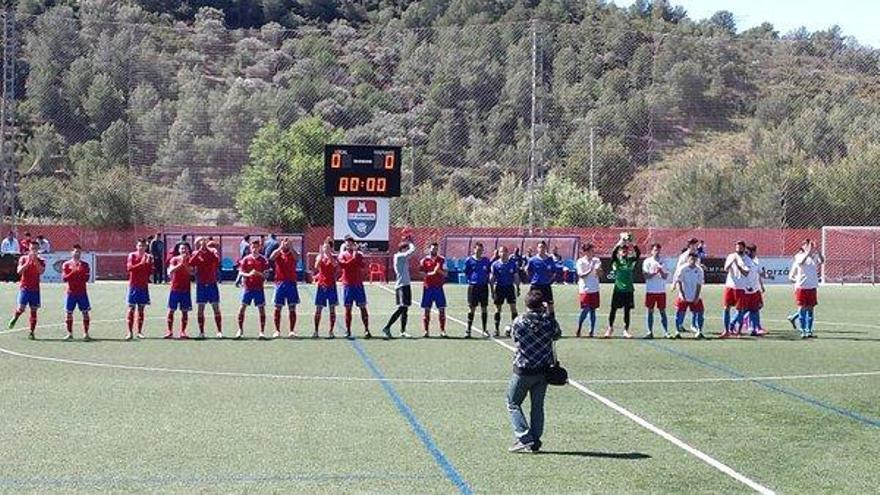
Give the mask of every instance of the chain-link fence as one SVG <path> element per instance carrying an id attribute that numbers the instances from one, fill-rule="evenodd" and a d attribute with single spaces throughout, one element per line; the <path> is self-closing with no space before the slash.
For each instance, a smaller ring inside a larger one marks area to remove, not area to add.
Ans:
<path id="1" fill-rule="evenodd" d="M 755 28 L 740 35 L 707 23 L 680 29 L 628 22 L 612 17 L 567 24 L 533 21 L 407 29 L 398 18 L 359 29 L 337 20 L 325 28 L 304 26 L 291 30 L 270 23 L 257 30 L 227 30 L 221 12 L 202 8 L 191 25 L 170 22 L 131 6 L 84 6 L 77 12 L 59 5 L 37 16 L 19 16 L 15 24 L 18 42 L 14 222 L 124 228 L 146 225 L 250 225 L 296 230 L 332 224 L 331 199 L 322 196 L 321 153 L 325 142 L 392 144 L 404 147 L 404 195 L 391 203 L 394 225 L 417 227 L 495 227 L 513 232 L 601 227 L 691 229 L 756 228 L 786 247 L 785 229 L 818 229 L 825 225 L 877 225 L 880 220 L 880 112 L 878 52 L 852 43 L 834 31 L 780 37 L 769 29 Z"/>

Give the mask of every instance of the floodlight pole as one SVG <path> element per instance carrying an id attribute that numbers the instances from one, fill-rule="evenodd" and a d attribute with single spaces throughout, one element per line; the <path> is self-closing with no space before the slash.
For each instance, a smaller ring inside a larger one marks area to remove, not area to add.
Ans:
<path id="1" fill-rule="evenodd" d="M 530 130 L 529 163 L 529 173 L 527 186 L 529 206 L 528 209 L 528 234 L 532 234 L 535 222 L 535 186 L 536 164 L 535 154 L 536 142 L 536 117 L 537 103 L 536 99 L 537 81 L 537 46 L 536 19 L 531 20 L 531 54 L 532 62 L 531 85 L 531 107 Z"/>
<path id="2" fill-rule="evenodd" d="M 9 216 L 10 225 L 14 225 L 16 220 L 16 184 L 17 176 L 14 156 L 15 122 L 15 99 L 16 55 L 17 39 L 15 21 L 15 7 L 13 2 L 8 2 L 2 13 L 3 21 L 3 51 L 2 55 L 3 71 L 2 101 L 0 111 L 0 157 L 0 219 Z"/>

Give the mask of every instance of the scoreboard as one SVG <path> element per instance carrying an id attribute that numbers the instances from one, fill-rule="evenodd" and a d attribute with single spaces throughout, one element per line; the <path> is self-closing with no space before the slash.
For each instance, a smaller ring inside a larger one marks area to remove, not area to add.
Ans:
<path id="1" fill-rule="evenodd" d="M 331 197 L 397 197 L 401 195 L 401 148 L 392 146 L 341 145 L 325 144 L 324 161 L 325 195 Z"/>

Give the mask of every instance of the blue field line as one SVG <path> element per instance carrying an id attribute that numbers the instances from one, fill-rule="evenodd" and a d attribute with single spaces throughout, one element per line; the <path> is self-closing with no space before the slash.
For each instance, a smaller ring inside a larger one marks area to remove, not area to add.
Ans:
<path id="1" fill-rule="evenodd" d="M 747 375 L 721 364 L 714 363 L 680 350 L 653 342 L 646 341 L 645 344 L 695 363 L 707 368 L 718 371 L 732 377 L 743 379 L 772 391 L 783 394 L 823 410 L 835 413 L 871 427 L 880 428 L 880 419 L 869 417 L 848 409 L 837 406 L 794 389 L 770 382 L 757 380 L 749 380 Z"/>
<path id="2" fill-rule="evenodd" d="M 413 412 L 369 356 L 361 343 L 356 340 L 350 340 L 351 345 L 374 376 L 380 380 L 381 385 L 401 414 L 408 422 L 413 431 L 444 472 L 449 480 L 457 487 L 460 493 L 469 495 L 473 493 L 471 488 L 461 475 L 443 453 L 424 426 L 420 423 Z"/>
<path id="3" fill-rule="evenodd" d="M 435 442 L 428 431 L 420 422 L 413 412 L 380 369 L 370 357 L 361 343 L 354 339 L 349 339 L 350 344 L 372 374 L 377 379 L 400 413 L 407 421 L 413 431 L 443 471 L 448 479 L 456 486 L 460 493 L 467 495 L 473 495 L 473 490 Z M 337 330 L 339 330 L 339 321 L 337 320 Z M 311 292 L 307 287 L 306 291 Z"/>
<path id="4" fill-rule="evenodd" d="M 413 481 L 439 478 L 439 476 L 354 473 L 341 473 L 337 474 L 301 474 L 279 475 L 254 475 L 248 474 L 188 476 L 172 475 L 138 476 L 64 476 L 60 477 L 40 476 L 21 478 L 0 478 L 0 487 L 24 488 L 43 487 L 85 487 L 106 487 L 124 485 L 186 485 L 190 486 L 215 485 L 234 483 L 290 483 L 294 482 L 312 484 L 356 483 L 372 481 Z"/>

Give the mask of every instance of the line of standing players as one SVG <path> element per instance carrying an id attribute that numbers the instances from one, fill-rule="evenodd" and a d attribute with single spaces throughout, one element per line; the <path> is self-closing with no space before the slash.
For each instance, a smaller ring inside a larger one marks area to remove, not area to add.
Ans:
<path id="1" fill-rule="evenodd" d="M 490 298 L 494 305 L 494 336 L 500 336 L 503 306 L 508 305 L 512 320 L 516 318 L 520 283 L 530 283 L 530 289 L 542 292 L 549 314 L 555 314 L 552 285 L 563 267 L 548 251 L 546 242 L 539 241 L 536 254 L 527 259 L 500 246 L 493 259 L 486 257 L 482 243 L 475 243 L 473 255 L 464 262 L 468 308 L 465 338 L 472 335 L 476 310 L 480 309 L 481 335 L 489 338 L 488 309 Z M 297 309 L 300 299 L 296 282 L 299 256 L 288 237 L 267 257 L 261 254 L 261 240 L 252 239 L 250 253 L 240 260 L 239 275 L 243 283 L 235 338 L 243 338 L 246 308 L 256 306 L 259 317 L 259 338 L 266 338 L 265 285 L 267 272 L 274 267 L 274 338 L 281 337 L 283 309 L 288 307 L 288 337 L 296 337 Z M 169 260 L 167 272 L 171 280 L 164 338 L 174 338 L 175 312 L 182 313 L 177 338 L 188 339 L 188 317 L 192 310 L 191 285 L 195 277 L 198 332 L 197 338 L 205 338 L 205 306 L 212 306 L 217 339 L 223 337 L 218 280 L 220 256 L 216 242 L 199 237 L 192 252 L 186 243 L 178 244 L 177 255 Z M 685 312 L 690 311 L 697 338 L 703 338 L 704 310 L 701 294 L 705 279 L 693 239 L 679 257 L 672 280 L 676 298 L 675 333 L 669 333 L 666 312 L 666 284 L 669 276 L 660 258 L 661 245 L 652 243 L 650 255 L 641 263 L 646 282 L 646 338 L 653 338 L 654 310 L 658 309 L 665 337 L 679 338 L 684 329 Z M 358 305 L 366 339 L 371 337 L 364 280 L 365 257 L 352 237 L 348 237 L 337 255 L 329 238 L 322 244 L 314 265 L 316 286 L 313 337 L 318 338 L 323 309 L 328 308 L 330 338 L 335 337 L 338 271 L 343 288 L 344 326 L 346 338 L 352 335 L 353 307 Z M 756 247 L 740 241 L 725 262 L 724 327 L 720 337 L 737 336 L 745 325 L 753 335 L 763 335 L 760 317 L 764 290 Z M 794 258 L 790 278 L 795 284 L 795 299 L 799 310 L 787 318 L 805 339 L 813 336 L 813 312 L 817 302 L 818 273 L 824 261 L 811 240 L 806 240 Z M 633 273 L 641 253 L 628 234 L 623 234 L 612 252 L 612 272 L 614 283 L 608 328 L 603 337 L 612 336 L 618 309 L 624 312 L 624 337 L 630 337 L 630 313 L 634 305 Z M 145 307 L 150 304 L 149 279 L 153 271 L 153 260 L 142 238 L 126 261 L 129 278 L 126 340 L 144 337 Z M 438 244 L 432 243 L 418 265 L 425 278 L 421 303 L 424 338 L 430 336 L 431 310 L 437 308 L 441 338 L 446 336 L 446 260 L 439 254 Z M 65 302 L 67 339 L 73 339 L 73 314 L 78 309 L 82 314 L 84 338 L 89 339 L 91 305 L 86 291 L 91 267 L 81 259 L 82 247 L 74 244 L 70 259 L 62 265 L 62 277 L 67 286 Z M 19 261 L 20 288 L 17 307 L 7 326 L 12 329 L 29 306 L 29 338 L 34 339 L 40 298 L 40 277 L 46 266 L 35 243 Z M 581 337 L 584 324 L 589 319 L 589 336 L 595 335 L 601 264 L 590 243 L 582 246 L 582 257 L 576 261 L 581 310 L 576 335 Z M 412 303 L 410 259 L 416 251 L 412 239 L 407 237 L 394 256 L 396 309 L 382 330 L 386 338 L 392 338 L 391 326 L 400 322 L 400 335 L 407 338 L 408 309 Z"/>

